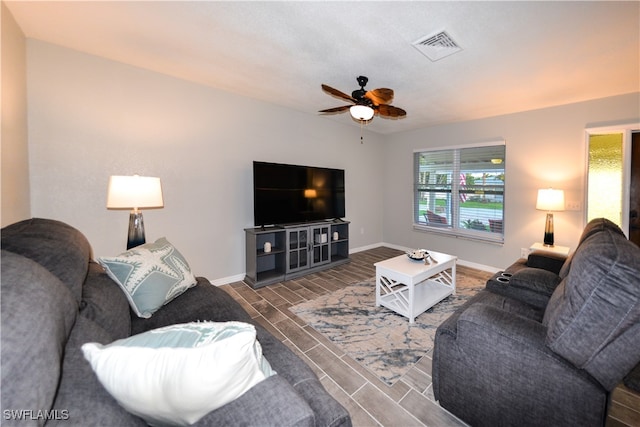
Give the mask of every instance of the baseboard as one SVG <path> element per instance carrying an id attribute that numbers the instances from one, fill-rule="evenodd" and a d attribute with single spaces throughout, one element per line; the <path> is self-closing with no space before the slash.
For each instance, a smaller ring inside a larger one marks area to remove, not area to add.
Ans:
<path id="1" fill-rule="evenodd" d="M 377 248 L 382 246 L 403 251 L 413 250 L 415 248 L 410 248 L 398 245 L 381 242 L 373 244 L 350 249 L 349 252 L 351 254 Z M 494 267 L 458 259 L 458 265 L 476 269 L 479 270 L 494 273 L 502 270 L 501 269 Z M 244 280 L 245 274 L 241 274 L 213 280 L 210 280 L 210 283 L 215 286 L 219 286 Z"/>
<path id="2" fill-rule="evenodd" d="M 459 259 L 458 261 L 458 265 L 459 265 L 479 270 L 492 273 L 495 273 L 503 270 L 496 267 L 480 264 Z"/>
<path id="3" fill-rule="evenodd" d="M 367 250 L 373 249 L 382 246 L 389 246 L 382 243 L 377 243 L 375 244 L 369 245 L 356 248 L 353 248 L 349 249 L 349 253 L 351 254 L 364 251 Z"/>
<path id="4" fill-rule="evenodd" d="M 240 275 L 228 276 L 230 277 L 221 278 L 213 280 L 209 280 L 212 285 L 216 286 L 220 286 L 244 280 L 245 274 L 238 274 Z"/>
<path id="5" fill-rule="evenodd" d="M 352 249 L 349 253 L 354 253 L 376 248 L 382 246 L 403 251 L 410 251 L 415 249 L 389 243 L 383 242 Z M 497 272 L 502 270 L 499 268 L 482 264 L 472 262 L 460 259 L 459 258 L 457 264 L 463 266 L 475 269 L 492 273 Z"/>

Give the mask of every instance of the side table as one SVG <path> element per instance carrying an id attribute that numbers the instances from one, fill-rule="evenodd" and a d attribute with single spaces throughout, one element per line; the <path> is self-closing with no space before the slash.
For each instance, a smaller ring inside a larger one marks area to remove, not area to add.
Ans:
<path id="1" fill-rule="evenodd" d="M 570 247 L 556 245 L 552 246 L 546 246 L 542 243 L 536 242 L 530 247 L 530 251 L 541 251 L 554 253 L 556 254 L 568 256 L 570 252 Z"/>

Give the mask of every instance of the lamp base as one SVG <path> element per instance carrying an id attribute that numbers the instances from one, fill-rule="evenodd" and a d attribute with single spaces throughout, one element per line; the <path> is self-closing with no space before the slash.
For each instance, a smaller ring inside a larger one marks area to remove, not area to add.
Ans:
<path id="1" fill-rule="evenodd" d="M 138 211 L 132 211 L 130 214 L 128 234 L 127 245 L 127 250 L 145 243 L 145 237 L 144 224 L 143 219 L 142 212 Z"/>
<path id="2" fill-rule="evenodd" d="M 543 240 L 544 246 L 550 247 L 554 247 L 554 236 L 553 213 L 547 213 L 545 225 L 544 239 Z"/>

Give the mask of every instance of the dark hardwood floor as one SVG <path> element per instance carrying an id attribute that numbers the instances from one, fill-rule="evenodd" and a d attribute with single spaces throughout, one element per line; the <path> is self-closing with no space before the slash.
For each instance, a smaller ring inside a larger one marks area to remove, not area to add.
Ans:
<path id="1" fill-rule="evenodd" d="M 380 247 L 352 254 L 350 263 L 288 281 L 275 284 L 255 290 L 243 282 L 238 282 L 220 286 L 243 306 L 255 320 L 265 327 L 308 363 L 317 374 L 326 389 L 350 412 L 354 426 L 466 426 L 463 422 L 439 406 L 435 400 L 431 388 L 431 357 L 427 355 L 393 386 L 389 386 L 363 368 L 358 363 L 288 310 L 292 306 L 342 288 L 350 284 L 375 278 L 375 262 L 402 254 L 402 251 L 385 247 Z M 620 385 L 614 392 L 607 427 L 640 426 L 640 395 Z M 492 274 L 459 266 L 457 270 L 469 275 L 476 275 L 480 281 L 486 281 Z"/>

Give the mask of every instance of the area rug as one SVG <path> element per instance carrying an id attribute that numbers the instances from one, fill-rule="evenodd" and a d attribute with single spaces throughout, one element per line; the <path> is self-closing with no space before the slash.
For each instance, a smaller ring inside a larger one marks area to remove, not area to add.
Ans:
<path id="1" fill-rule="evenodd" d="M 346 353 L 386 383 L 392 385 L 404 375 L 417 362 L 432 350 L 436 328 L 463 303 L 485 286 L 485 280 L 458 272 L 456 276 L 456 294 L 448 297 L 417 317 L 414 324 L 409 324 L 408 319 L 384 307 L 375 307 L 375 279 L 353 285 L 294 306 L 290 310 L 339 347 Z"/>

